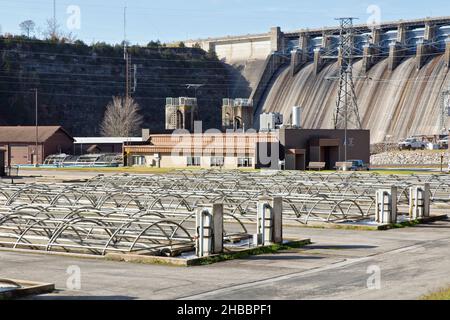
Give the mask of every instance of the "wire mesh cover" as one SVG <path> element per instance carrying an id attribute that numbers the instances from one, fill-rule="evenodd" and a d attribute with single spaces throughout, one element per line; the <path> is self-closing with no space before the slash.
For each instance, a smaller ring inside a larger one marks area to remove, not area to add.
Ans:
<path id="1" fill-rule="evenodd" d="M 134 176 L 130 175 L 98 176 L 82 184 L 43 184 L 13 185 L 0 182 L 0 246 L 40 250 L 84 253 L 102 255 L 112 252 L 150 254 L 174 254 L 193 249 L 195 244 L 195 216 L 196 210 L 214 203 L 224 203 L 225 238 L 248 234 L 245 223 L 254 223 L 256 219 L 257 200 L 260 195 L 279 196 L 283 197 L 283 221 L 304 224 L 315 221 L 328 222 L 338 222 L 355 221 L 373 218 L 375 208 L 374 199 L 376 190 L 394 185 L 398 188 L 399 204 L 406 206 L 409 202 L 409 187 L 426 182 L 430 184 L 432 203 L 449 203 L 450 177 L 445 175 L 386 175 L 355 173 L 334 173 L 280 172 L 268 174 L 234 171 L 197 171 L 179 171 L 174 174 Z"/>
<path id="2" fill-rule="evenodd" d="M 67 167 L 76 166 L 116 166 L 120 165 L 123 161 L 123 156 L 120 154 L 110 153 L 105 154 L 89 154 L 78 156 L 69 155 L 65 154 L 57 154 L 48 156 L 44 161 L 43 165 L 46 166 Z"/>

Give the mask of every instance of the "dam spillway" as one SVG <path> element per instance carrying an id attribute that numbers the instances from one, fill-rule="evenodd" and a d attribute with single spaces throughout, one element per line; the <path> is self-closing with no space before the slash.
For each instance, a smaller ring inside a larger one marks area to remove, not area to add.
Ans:
<path id="1" fill-rule="evenodd" d="M 376 27 L 365 25 L 356 25 L 353 43 L 355 56 L 354 73 L 357 99 L 363 128 L 371 130 L 371 143 L 393 142 L 411 135 L 442 134 L 443 111 L 441 93 L 450 87 L 450 79 L 448 73 L 450 65 L 450 17 L 437 17 L 382 23 Z M 279 112 L 283 114 L 286 123 L 290 123 L 292 106 L 300 106 L 304 109 L 302 127 L 310 129 L 333 128 L 333 116 L 335 111 L 338 87 L 338 81 L 329 79 L 338 76 L 339 64 L 339 27 L 330 27 L 284 32 L 278 27 L 273 27 L 267 34 L 260 34 L 186 41 L 188 45 L 198 44 L 205 50 L 214 50 L 222 61 L 230 66 L 241 75 L 231 96 L 242 97 L 249 95 L 254 102 L 256 118 L 263 112 Z"/>
<path id="2" fill-rule="evenodd" d="M 362 66 L 362 60 L 356 62 L 354 67 L 356 91 L 363 128 L 369 128 L 371 132 L 371 143 L 377 143 L 385 141 L 388 136 L 397 139 L 413 134 L 440 134 L 439 126 L 441 111 L 440 103 L 442 91 L 450 80 L 449 73 L 444 61 L 443 54 L 432 59 L 421 69 L 417 71 L 415 57 L 408 58 L 391 73 L 388 69 L 388 58 L 377 63 L 363 78 L 358 79 Z M 271 85 L 261 103 L 257 113 L 268 112 L 281 112 L 286 120 L 291 118 L 292 106 L 300 106 L 304 107 L 303 120 L 303 127 L 308 128 L 321 128 L 326 129 L 333 128 L 333 116 L 336 104 L 338 82 L 325 79 L 338 74 L 338 63 L 336 62 L 323 68 L 319 73 L 315 75 L 313 63 L 309 63 L 295 75 L 291 75 L 290 66 L 282 68 Z"/>

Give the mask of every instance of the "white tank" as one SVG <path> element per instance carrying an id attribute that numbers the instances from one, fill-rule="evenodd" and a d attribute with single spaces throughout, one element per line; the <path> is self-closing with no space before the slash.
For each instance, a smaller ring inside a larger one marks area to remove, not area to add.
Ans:
<path id="1" fill-rule="evenodd" d="M 298 106 L 294 106 L 292 109 L 292 126 L 295 128 L 301 128 L 301 120 L 302 108 Z"/>

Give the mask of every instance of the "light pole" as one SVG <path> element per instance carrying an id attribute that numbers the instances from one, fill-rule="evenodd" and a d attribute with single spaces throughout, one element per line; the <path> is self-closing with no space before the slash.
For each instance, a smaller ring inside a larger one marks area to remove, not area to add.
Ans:
<path id="1" fill-rule="evenodd" d="M 32 91 L 35 93 L 35 162 L 37 162 L 33 164 L 37 164 L 38 160 L 38 146 L 39 142 L 38 138 L 39 134 L 38 123 L 38 89 L 36 88 L 32 89 L 29 90 Z"/>
<path id="2" fill-rule="evenodd" d="M 194 128 L 196 119 L 194 118 L 198 117 L 198 108 L 197 95 L 197 91 L 201 88 L 205 86 L 205 84 L 185 84 L 186 88 L 189 89 L 194 89 L 194 97 L 196 101 L 196 105 L 193 113 L 191 113 L 191 127 Z M 194 130 L 195 132 L 195 129 Z"/>

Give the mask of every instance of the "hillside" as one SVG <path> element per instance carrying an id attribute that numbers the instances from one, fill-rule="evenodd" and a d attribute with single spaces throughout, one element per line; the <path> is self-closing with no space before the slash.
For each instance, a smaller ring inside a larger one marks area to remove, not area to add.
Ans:
<path id="1" fill-rule="evenodd" d="M 125 63 L 123 57 L 123 49 L 120 45 L 113 46 L 102 43 L 87 45 L 78 41 L 73 44 L 16 37 L 0 38 L 0 125 L 27 125 L 34 124 L 34 97 L 30 89 L 39 88 L 39 122 L 43 125 L 51 125 L 62 124 L 73 136 L 83 136 L 98 135 L 105 108 L 113 95 L 124 95 L 125 81 Z M 205 127 L 219 128 L 221 99 L 228 96 L 230 79 L 237 76 L 214 56 L 200 49 L 192 48 L 168 48 L 152 42 L 146 47 L 133 46 L 129 48 L 132 58 L 132 64 L 137 64 L 137 89 L 134 96 L 141 107 L 144 118 L 144 127 L 150 128 L 152 132 L 161 132 L 164 128 L 164 112 L 165 98 L 173 96 L 194 96 L 194 89 L 186 89 L 186 84 L 205 84 L 198 92 L 200 113 Z"/>

